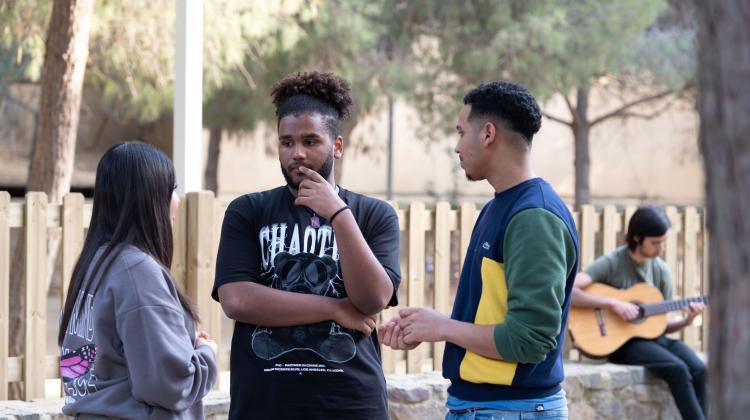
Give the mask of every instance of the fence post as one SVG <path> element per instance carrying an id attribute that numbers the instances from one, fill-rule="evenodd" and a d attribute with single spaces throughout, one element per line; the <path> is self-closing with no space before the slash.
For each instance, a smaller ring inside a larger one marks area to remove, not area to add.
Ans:
<path id="1" fill-rule="evenodd" d="M 178 208 L 177 213 L 173 222 L 173 256 L 170 271 L 176 283 L 181 287 L 183 291 L 187 291 L 187 270 L 186 266 L 187 246 L 187 213 L 188 201 L 187 197 L 183 197 Z"/>
<path id="2" fill-rule="evenodd" d="M 395 373 L 396 367 L 397 351 L 385 345 L 381 344 L 381 358 L 383 370 L 385 374 Z M 393 316 L 397 315 L 397 308 L 389 307 L 380 313 L 380 323 L 381 325 L 389 321 Z M 404 222 L 400 216 L 398 203 L 394 201 L 387 202 L 391 205 L 399 219 L 399 224 L 400 230 L 403 230 Z"/>
<path id="3" fill-rule="evenodd" d="M 585 269 L 588 265 L 594 261 L 595 257 L 595 241 L 596 233 L 599 228 L 599 222 L 596 211 L 593 205 L 582 205 L 580 210 L 581 212 L 581 225 L 579 228 L 580 252 L 580 265 L 581 269 Z"/>
<path id="4" fill-rule="evenodd" d="M 0 400 L 7 400 L 8 396 L 8 370 L 9 336 L 9 293 L 10 257 L 10 196 L 8 192 L 4 191 L 0 191 Z"/>
<path id="5" fill-rule="evenodd" d="M 220 371 L 226 366 L 227 371 L 230 364 L 229 356 L 230 354 L 230 349 L 221 349 L 222 338 L 223 334 L 228 332 L 223 330 L 224 313 L 220 304 L 212 300 L 213 311 L 212 315 L 216 321 L 215 327 L 217 335 L 213 338 L 220 346 L 217 355 L 217 366 Z M 212 252 L 211 268 L 210 270 L 212 274 L 211 283 L 213 289 L 213 282 L 216 269 L 216 260 L 215 256 L 217 255 L 225 211 L 221 203 L 217 196 L 214 200 L 214 220 Z M 222 384 L 221 377 L 218 377 L 213 389 L 219 389 Z"/>
<path id="6" fill-rule="evenodd" d="M 213 270 L 215 254 L 214 244 L 215 212 L 214 208 L 215 200 L 212 192 L 208 191 L 187 193 L 187 293 L 200 311 L 202 321 L 200 328 L 205 329 L 213 340 L 220 337 L 220 318 L 216 316 L 215 303 L 211 297 L 213 282 Z"/>
<path id="7" fill-rule="evenodd" d="M 78 193 L 70 193 L 65 195 L 63 199 L 62 226 L 62 236 L 63 240 L 62 247 L 62 302 L 64 303 L 74 267 L 82 249 L 84 238 L 84 223 L 83 216 L 84 198 L 82 194 Z"/>
<path id="8" fill-rule="evenodd" d="M 602 222 L 602 254 L 606 254 L 617 249 L 617 234 L 622 228 L 622 219 L 613 205 L 606 205 L 603 210 Z"/>
<path id="9" fill-rule="evenodd" d="M 637 206 L 632 205 L 628 205 L 625 207 L 624 214 L 624 222 L 623 229 L 627 232 L 628 225 L 630 220 L 637 209 Z"/>
<path id="10" fill-rule="evenodd" d="M 450 219 L 451 207 L 448 202 L 438 202 L 435 209 L 434 236 L 435 240 L 434 261 L 434 279 L 433 300 L 435 309 L 440 312 L 446 315 L 450 315 L 450 266 L 451 252 L 450 242 L 451 232 Z M 433 360 L 433 370 L 441 370 L 445 343 L 442 342 L 434 343 Z"/>
<path id="11" fill-rule="evenodd" d="M 477 218 L 476 204 L 472 203 L 462 203 L 460 210 L 460 248 L 459 271 L 461 273 L 471 238 L 472 231 Z"/>
<path id="12" fill-rule="evenodd" d="M 45 370 L 46 334 L 47 258 L 47 195 L 42 192 L 30 192 L 26 196 L 24 227 L 25 237 L 25 266 L 26 270 L 25 311 L 25 345 L 23 362 L 24 398 L 28 400 L 45 397 Z"/>
<path id="13" fill-rule="evenodd" d="M 683 297 L 692 297 L 699 294 L 698 273 L 697 235 L 700 231 L 699 220 L 699 215 L 694 207 L 686 207 L 684 210 L 684 234 L 683 283 Z M 683 330 L 683 337 L 686 344 L 695 349 L 698 349 L 698 331 L 696 325 L 691 325 Z"/>
<path id="14" fill-rule="evenodd" d="M 673 287 L 675 294 L 680 295 L 681 293 L 679 286 L 681 286 L 680 275 L 678 268 L 678 236 L 682 229 L 681 216 L 675 206 L 668 206 L 663 209 L 671 224 L 671 228 L 667 231 L 667 239 L 665 244 L 664 259 L 669 268 L 673 278 Z"/>
<path id="15" fill-rule="evenodd" d="M 408 306 L 413 307 L 424 307 L 425 250 L 425 231 L 426 223 L 425 216 L 426 212 L 424 203 L 420 202 L 412 202 L 409 208 L 409 240 L 407 302 Z M 408 352 L 407 353 L 407 373 L 421 373 L 421 365 L 424 355 L 424 346 L 420 346 Z"/>

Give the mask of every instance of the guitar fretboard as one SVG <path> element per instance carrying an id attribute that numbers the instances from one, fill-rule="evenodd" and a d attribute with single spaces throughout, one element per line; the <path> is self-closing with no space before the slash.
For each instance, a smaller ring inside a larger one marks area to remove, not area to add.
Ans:
<path id="1" fill-rule="evenodd" d="M 708 304 L 708 298 L 705 296 L 694 297 L 676 300 L 665 301 L 657 303 L 645 304 L 641 304 L 643 311 L 642 317 L 646 317 L 669 312 L 682 310 L 691 303 L 699 303 Z"/>

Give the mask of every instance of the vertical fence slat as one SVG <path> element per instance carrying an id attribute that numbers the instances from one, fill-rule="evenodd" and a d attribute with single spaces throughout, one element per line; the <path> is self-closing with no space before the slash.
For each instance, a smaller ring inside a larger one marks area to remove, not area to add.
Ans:
<path id="1" fill-rule="evenodd" d="M 433 296 L 435 309 L 444 314 L 449 315 L 450 311 L 450 266 L 451 250 L 450 243 L 451 233 L 450 218 L 451 208 L 449 202 L 438 202 L 435 209 L 434 235 L 435 239 L 434 264 L 434 294 Z M 444 349 L 444 342 L 434 343 L 433 360 L 433 370 L 441 370 Z"/>
<path id="2" fill-rule="evenodd" d="M 45 193 L 29 192 L 26 197 L 25 217 L 24 221 L 25 243 L 25 269 L 26 273 L 25 314 L 25 353 L 23 361 L 24 372 L 23 377 L 25 388 L 25 399 L 43 398 L 45 394 L 45 373 L 44 368 L 46 345 L 46 279 L 47 263 L 46 259 L 47 251 L 47 197 Z"/>
<path id="3" fill-rule="evenodd" d="M 62 301 L 64 302 L 74 267 L 82 249 L 84 238 L 84 223 L 83 216 L 84 198 L 82 194 L 78 193 L 71 193 L 64 196 L 63 203 L 62 236 L 63 237 L 62 250 Z"/>
<path id="4" fill-rule="evenodd" d="M 217 255 L 220 238 L 221 228 L 224 216 L 224 211 L 218 199 L 211 196 L 214 202 L 213 233 L 213 238 L 211 246 L 211 256 Z M 212 316 L 215 323 L 215 336 L 211 338 L 220 346 L 223 341 L 222 336 L 225 333 L 222 328 L 222 322 L 224 314 L 221 305 L 212 300 L 210 301 L 213 308 L 213 312 Z M 210 271 L 211 275 L 210 279 L 211 289 L 213 289 L 213 277 L 216 267 L 216 259 L 212 257 Z M 221 367 L 225 357 L 225 352 L 219 351 L 217 355 L 217 365 Z M 221 385 L 221 379 L 219 376 L 213 388 L 218 390 Z M 229 365 L 228 359 L 226 364 Z"/>
<path id="5" fill-rule="evenodd" d="M 396 372 L 396 362 L 398 353 L 403 353 L 381 344 L 381 359 L 384 372 L 388 374 Z M 397 308 L 388 308 L 380 313 L 380 324 L 383 324 L 389 321 L 393 316 L 397 315 Z M 398 203 L 394 201 L 387 202 L 390 204 L 398 216 L 400 229 L 403 231 L 405 226 L 405 221 L 399 209 Z M 408 284 L 402 283 L 401 287 L 408 287 Z M 402 266 L 401 273 L 405 272 Z"/>
<path id="6" fill-rule="evenodd" d="M 189 229 L 187 231 L 187 293 L 200 310 L 202 317 L 201 328 L 206 330 L 211 337 L 216 337 L 220 328 L 220 319 L 216 319 L 215 312 L 213 307 L 214 303 L 210 297 L 213 281 L 213 274 L 212 270 L 214 256 L 213 239 L 215 218 L 213 192 L 202 191 L 187 193 L 187 212 Z"/>
<path id="7" fill-rule="evenodd" d="M 594 206 L 590 205 L 583 205 L 581 208 L 581 224 L 579 228 L 579 234 L 581 258 L 581 268 L 585 269 L 588 265 L 594 261 L 595 257 L 596 244 L 595 243 L 596 233 L 599 228 L 598 218 Z"/>
<path id="8" fill-rule="evenodd" d="M 630 220 L 632 216 L 637 209 L 637 207 L 633 205 L 628 205 L 625 207 L 624 214 L 624 223 L 623 228 L 626 232 Z"/>
<path id="9" fill-rule="evenodd" d="M 381 362 L 383 370 L 385 374 L 391 374 L 396 372 L 396 367 L 397 351 L 381 343 Z M 398 314 L 397 308 L 389 307 L 382 311 L 380 315 L 379 325 L 382 325 L 389 321 L 392 317 Z"/>
<path id="10" fill-rule="evenodd" d="M 678 266 L 678 236 L 682 229 L 681 217 L 677 209 L 673 206 L 668 206 L 664 208 L 665 213 L 669 219 L 672 226 L 668 231 L 664 254 L 665 261 L 668 266 L 673 277 L 673 287 L 676 293 L 680 293 L 678 288 L 680 281 Z"/>
<path id="11" fill-rule="evenodd" d="M 459 272 L 462 270 L 470 241 L 473 228 L 477 218 L 477 213 L 475 203 L 462 203 L 460 209 L 461 209 L 460 218 L 460 249 L 459 268 Z"/>
<path id="12" fill-rule="evenodd" d="M 425 217 L 426 213 L 424 203 L 420 202 L 412 202 L 409 208 L 409 224 L 408 228 L 409 232 L 409 249 L 407 303 L 409 307 L 424 307 L 424 302 L 425 254 L 425 228 L 426 222 Z M 425 346 L 420 346 L 407 353 L 407 373 L 417 373 L 421 372 L 421 365 Z"/>
<path id="13" fill-rule="evenodd" d="M 9 299 L 10 251 L 10 196 L 8 192 L 0 191 L 0 400 L 7 400 L 8 396 L 8 366 L 9 344 Z"/>
<path id="14" fill-rule="evenodd" d="M 170 271 L 176 283 L 181 287 L 183 291 L 187 290 L 186 258 L 187 256 L 187 213 L 188 201 L 186 197 L 183 197 L 178 208 L 173 225 L 173 254 L 172 263 Z"/>
<path id="15" fill-rule="evenodd" d="M 672 276 L 673 289 L 675 297 L 683 296 L 683 281 L 681 273 L 679 269 L 679 252 L 680 246 L 679 238 L 683 228 L 682 218 L 680 213 L 675 206 L 666 206 L 663 209 L 671 224 L 671 228 L 667 232 L 667 239 L 665 244 L 664 259 L 669 269 Z M 669 337 L 675 339 L 682 339 L 685 330 L 669 333 Z M 671 318 L 675 314 L 668 314 L 668 318 Z"/>
<path id="16" fill-rule="evenodd" d="M 216 201 L 212 192 L 208 191 L 188 193 L 186 197 L 186 213 L 187 227 L 185 236 L 186 240 L 185 267 L 186 290 L 192 301 L 196 304 L 201 316 L 200 329 L 206 330 L 212 340 L 219 340 L 221 333 L 221 313 L 217 303 L 213 301 L 210 295 L 212 290 L 216 251 L 215 246 L 216 215 L 215 206 Z M 216 381 L 215 387 L 219 387 L 219 381 Z"/>
<path id="17" fill-rule="evenodd" d="M 604 207 L 602 219 L 602 253 L 606 254 L 614 250 L 617 246 L 617 234 L 621 229 L 621 219 L 614 205 L 608 205 Z"/>
<path id="18" fill-rule="evenodd" d="M 699 275 L 697 245 L 697 235 L 699 232 L 699 215 L 694 207 L 686 207 L 684 210 L 684 239 L 683 280 L 683 293 L 684 297 L 691 297 L 700 294 L 698 280 Z M 686 344 L 695 349 L 698 349 L 698 330 L 696 325 L 691 325 L 683 330 L 683 338 Z"/>

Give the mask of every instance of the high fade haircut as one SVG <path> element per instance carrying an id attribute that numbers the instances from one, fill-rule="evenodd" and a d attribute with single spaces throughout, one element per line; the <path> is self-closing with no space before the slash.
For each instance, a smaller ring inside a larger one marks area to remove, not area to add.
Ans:
<path id="1" fill-rule="evenodd" d="M 469 122 L 479 119 L 488 119 L 495 123 L 499 123 L 506 129 L 520 134 L 529 146 L 534 135 L 541 128 L 541 110 L 534 96 L 524 86 L 504 81 L 494 81 L 481 84 L 466 94 L 463 99 L 464 104 L 472 107 L 468 117 Z"/>
<path id="2" fill-rule="evenodd" d="M 348 116 L 353 102 L 350 92 L 350 85 L 346 80 L 332 73 L 314 72 L 304 72 L 288 75 L 273 85 L 271 95 L 276 109 L 277 123 L 287 115 L 298 115 L 304 113 L 316 113 L 322 116 L 325 124 L 333 139 L 340 135 L 341 127 L 341 121 Z"/>

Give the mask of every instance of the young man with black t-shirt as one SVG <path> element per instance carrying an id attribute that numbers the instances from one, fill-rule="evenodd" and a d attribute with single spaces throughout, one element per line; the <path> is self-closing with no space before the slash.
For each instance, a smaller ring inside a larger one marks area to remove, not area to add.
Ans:
<path id="1" fill-rule="evenodd" d="M 343 140 L 340 134 L 340 124 L 352 103 L 347 82 L 332 74 L 312 72 L 288 76 L 274 86 L 272 93 L 278 120 L 278 149 L 281 168 L 287 185 L 263 192 L 241 196 L 230 204 L 225 214 L 217 259 L 213 298 L 219 301 L 227 316 L 235 320 L 231 356 L 230 419 L 305 418 L 387 419 L 387 395 L 376 334 L 371 334 L 375 326 L 374 316 L 387 306 L 395 305 L 400 276 L 399 265 L 399 229 L 397 215 L 387 203 L 345 190 L 334 183 L 334 160 L 342 157 Z"/>

